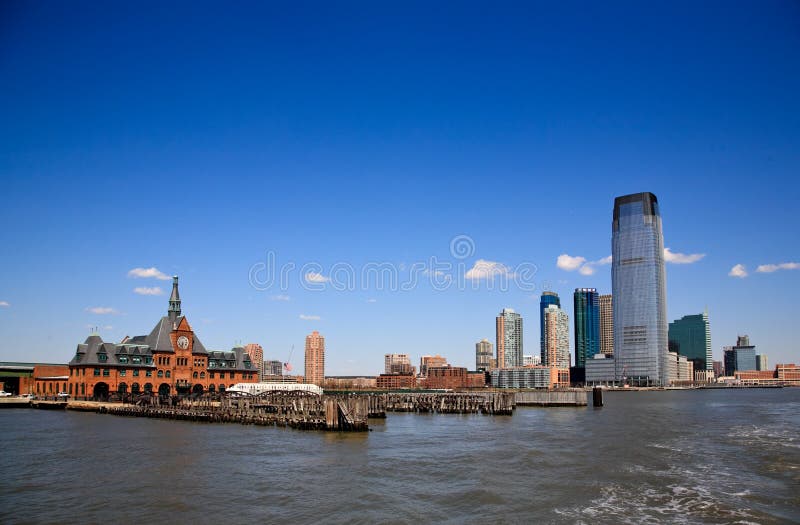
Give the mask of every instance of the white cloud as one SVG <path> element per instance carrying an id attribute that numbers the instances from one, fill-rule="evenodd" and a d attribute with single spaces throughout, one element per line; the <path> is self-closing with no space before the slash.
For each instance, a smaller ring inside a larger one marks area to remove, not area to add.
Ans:
<path id="1" fill-rule="evenodd" d="M 161 280 L 168 280 L 171 278 L 154 267 L 148 268 L 144 268 L 138 267 L 129 271 L 127 275 L 132 278 L 153 278 Z"/>
<path id="2" fill-rule="evenodd" d="M 113 329 L 113 326 L 111 325 L 106 325 L 102 328 L 105 330 L 109 331 Z"/>
<path id="3" fill-rule="evenodd" d="M 156 296 L 163 295 L 164 291 L 159 287 L 136 287 L 133 291 L 137 294 L 141 295 Z"/>
<path id="4" fill-rule="evenodd" d="M 377 299 L 371 298 L 369 299 L 367 299 L 367 303 L 376 303 L 377 301 Z"/>
<path id="5" fill-rule="evenodd" d="M 587 261 L 585 257 L 579 256 L 571 256 L 567 254 L 563 254 L 557 257 L 557 267 L 566 271 L 572 271 L 577 270 L 582 275 L 593 275 L 596 271 L 597 266 L 610 264 L 612 260 L 612 256 L 605 257 L 596 261 Z"/>
<path id="6" fill-rule="evenodd" d="M 309 320 L 316 321 L 321 320 L 321 317 L 316 315 L 311 315 L 301 314 L 300 313 L 299 318 L 303 320 Z"/>
<path id="7" fill-rule="evenodd" d="M 305 275 L 305 280 L 310 283 L 322 283 L 326 282 L 330 280 L 330 278 L 324 276 L 320 273 L 310 272 Z"/>
<path id="8" fill-rule="evenodd" d="M 800 263 L 794 262 L 786 262 L 788 263 L 771 264 L 759 265 L 756 270 L 757 272 L 762 273 L 771 273 L 780 270 L 795 270 L 800 269 Z"/>
<path id="9" fill-rule="evenodd" d="M 269 300 L 276 301 L 290 301 L 290 297 L 287 295 L 282 295 L 278 294 L 280 295 L 272 295 Z"/>
<path id="10" fill-rule="evenodd" d="M 745 266 L 741 264 L 736 264 L 730 271 L 728 274 L 730 277 L 744 278 L 748 276 L 748 272 L 746 270 Z"/>
<path id="11" fill-rule="evenodd" d="M 8 307 L 11 305 L 6 301 L 0 301 L 0 307 Z"/>
<path id="12" fill-rule="evenodd" d="M 585 258 L 580 256 L 574 257 L 567 254 L 560 254 L 557 259 L 557 268 L 567 271 L 573 271 L 579 268 L 586 262 Z"/>
<path id="13" fill-rule="evenodd" d="M 472 268 L 465 273 L 465 278 L 471 280 L 490 279 L 496 276 L 501 276 L 513 277 L 514 275 L 509 268 L 501 263 L 487 260 L 480 259 L 477 260 Z"/>
<path id="14" fill-rule="evenodd" d="M 118 312 L 117 310 L 111 307 L 87 307 L 86 310 L 88 312 L 100 315 L 117 314 Z"/>
<path id="15" fill-rule="evenodd" d="M 668 247 L 664 249 L 664 256 L 665 262 L 677 264 L 689 264 L 694 263 L 704 258 L 706 254 L 687 254 L 672 252 Z"/>

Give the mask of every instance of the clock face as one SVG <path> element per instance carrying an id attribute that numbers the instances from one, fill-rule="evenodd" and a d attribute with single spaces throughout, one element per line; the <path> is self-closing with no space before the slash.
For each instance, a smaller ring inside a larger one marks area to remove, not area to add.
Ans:
<path id="1" fill-rule="evenodd" d="M 185 336 L 180 336 L 177 340 L 177 344 L 179 348 L 183 349 L 187 349 L 189 345 L 189 341 L 187 337 Z"/>

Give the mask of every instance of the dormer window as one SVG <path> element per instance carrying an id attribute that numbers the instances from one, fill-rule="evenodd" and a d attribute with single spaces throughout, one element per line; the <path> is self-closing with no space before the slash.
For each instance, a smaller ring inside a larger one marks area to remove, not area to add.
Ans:
<path id="1" fill-rule="evenodd" d="M 141 357 L 139 356 L 133 356 L 132 359 L 132 364 L 141 364 Z"/>
<path id="2" fill-rule="evenodd" d="M 98 361 L 102 362 L 106 362 L 107 360 L 107 354 L 103 353 L 98 353 Z"/>
<path id="3" fill-rule="evenodd" d="M 80 353 L 76 353 L 75 358 L 75 362 L 80 362 L 82 358 L 82 354 Z"/>
<path id="4" fill-rule="evenodd" d="M 119 363 L 123 364 L 127 364 L 128 362 L 128 357 L 126 356 L 118 356 Z"/>

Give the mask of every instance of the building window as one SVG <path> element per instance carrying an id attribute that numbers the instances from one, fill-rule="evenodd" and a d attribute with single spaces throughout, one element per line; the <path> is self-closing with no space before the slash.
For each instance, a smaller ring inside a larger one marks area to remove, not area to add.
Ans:
<path id="1" fill-rule="evenodd" d="M 145 364 L 152 364 L 153 360 L 151 356 L 145 356 Z"/>
<path id="2" fill-rule="evenodd" d="M 101 362 L 106 362 L 107 360 L 107 354 L 103 353 L 99 353 L 98 356 L 98 360 Z"/>
<path id="3" fill-rule="evenodd" d="M 171 376 L 171 373 L 168 369 L 165 373 L 165 377 L 168 378 L 172 377 Z"/>
<path id="4" fill-rule="evenodd" d="M 127 364 L 128 362 L 128 357 L 126 356 L 118 356 L 118 359 L 121 364 Z"/>
<path id="5" fill-rule="evenodd" d="M 131 358 L 133 364 L 140 364 L 141 362 L 141 357 L 139 356 L 134 356 Z"/>
<path id="6" fill-rule="evenodd" d="M 98 376 L 102 375 L 100 373 L 100 369 L 95 368 L 94 371 L 94 376 Z"/>
<path id="7" fill-rule="evenodd" d="M 134 369 L 136 370 L 133 370 L 133 375 L 134 377 L 138 377 L 140 372 L 138 369 Z"/>
<path id="8" fill-rule="evenodd" d="M 209 377 L 210 379 L 214 379 L 215 377 L 215 373 L 213 372 L 209 372 Z"/>
<path id="9" fill-rule="evenodd" d="M 157 377 L 161 378 L 164 377 L 164 372 L 162 370 L 158 370 L 157 375 Z"/>
<path id="10" fill-rule="evenodd" d="M 125 377 L 127 371 L 124 369 L 123 369 L 119 371 L 119 375 L 122 377 Z"/>
<path id="11" fill-rule="evenodd" d="M 205 379 L 206 375 L 205 372 L 200 372 L 200 377 L 201 379 Z"/>
<path id="12" fill-rule="evenodd" d="M 196 379 L 198 378 L 198 372 L 196 371 L 194 372 L 193 373 L 193 378 Z"/>
<path id="13" fill-rule="evenodd" d="M 152 377 L 152 370 L 146 370 L 146 377 Z"/>
<path id="14" fill-rule="evenodd" d="M 103 369 L 103 376 L 110 376 L 110 370 L 108 369 Z"/>
<path id="15" fill-rule="evenodd" d="M 81 394 L 82 396 L 85 395 L 85 383 L 82 383 L 81 386 Z"/>

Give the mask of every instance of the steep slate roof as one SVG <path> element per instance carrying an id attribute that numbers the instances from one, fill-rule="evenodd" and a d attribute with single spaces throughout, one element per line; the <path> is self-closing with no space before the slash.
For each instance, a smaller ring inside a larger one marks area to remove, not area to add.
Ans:
<path id="1" fill-rule="evenodd" d="M 258 370 L 251 361 L 249 356 L 242 347 L 236 347 L 229 351 L 207 351 L 209 364 L 208 369 L 213 371 L 216 370 L 222 371 L 233 370 Z"/>
<path id="2" fill-rule="evenodd" d="M 149 346 L 152 350 L 163 352 L 174 352 L 171 341 L 169 336 L 174 326 L 176 327 L 180 325 L 185 316 L 181 316 L 176 318 L 174 325 L 168 316 L 163 316 L 147 336 L 135 336 L 133 340 L 143 339 L 144 343 Z M 193 336 L 193 354 L 206 354 L 208 353 L 204 346 L 195 333 Z"/>
<path id="3" fill-rule="evenodd" d="M 127 343 L 116 344 L 108 342 L 104 342 L 100 336 L 96 334 L 91 334 L 83 344 L 77 345 L 76 353 L 70 361 L 68 365 L 93 365 L 114 366 L 118 365 L 128 367 L 155 368 L 153 363 L 146 363 L 146 358 L 151 357 L 152 353 L 149 347 L 145 345 L 134 345 Z M 121 362 L 120 357 L 126 358 L 134 355 L 139 356 L 143 358 L 141 363 L 134 363 L 129 357 L 127 363 Z M 101 361 L 98 356 L 100 354 L 106 354 L 106 359 Z"/>

